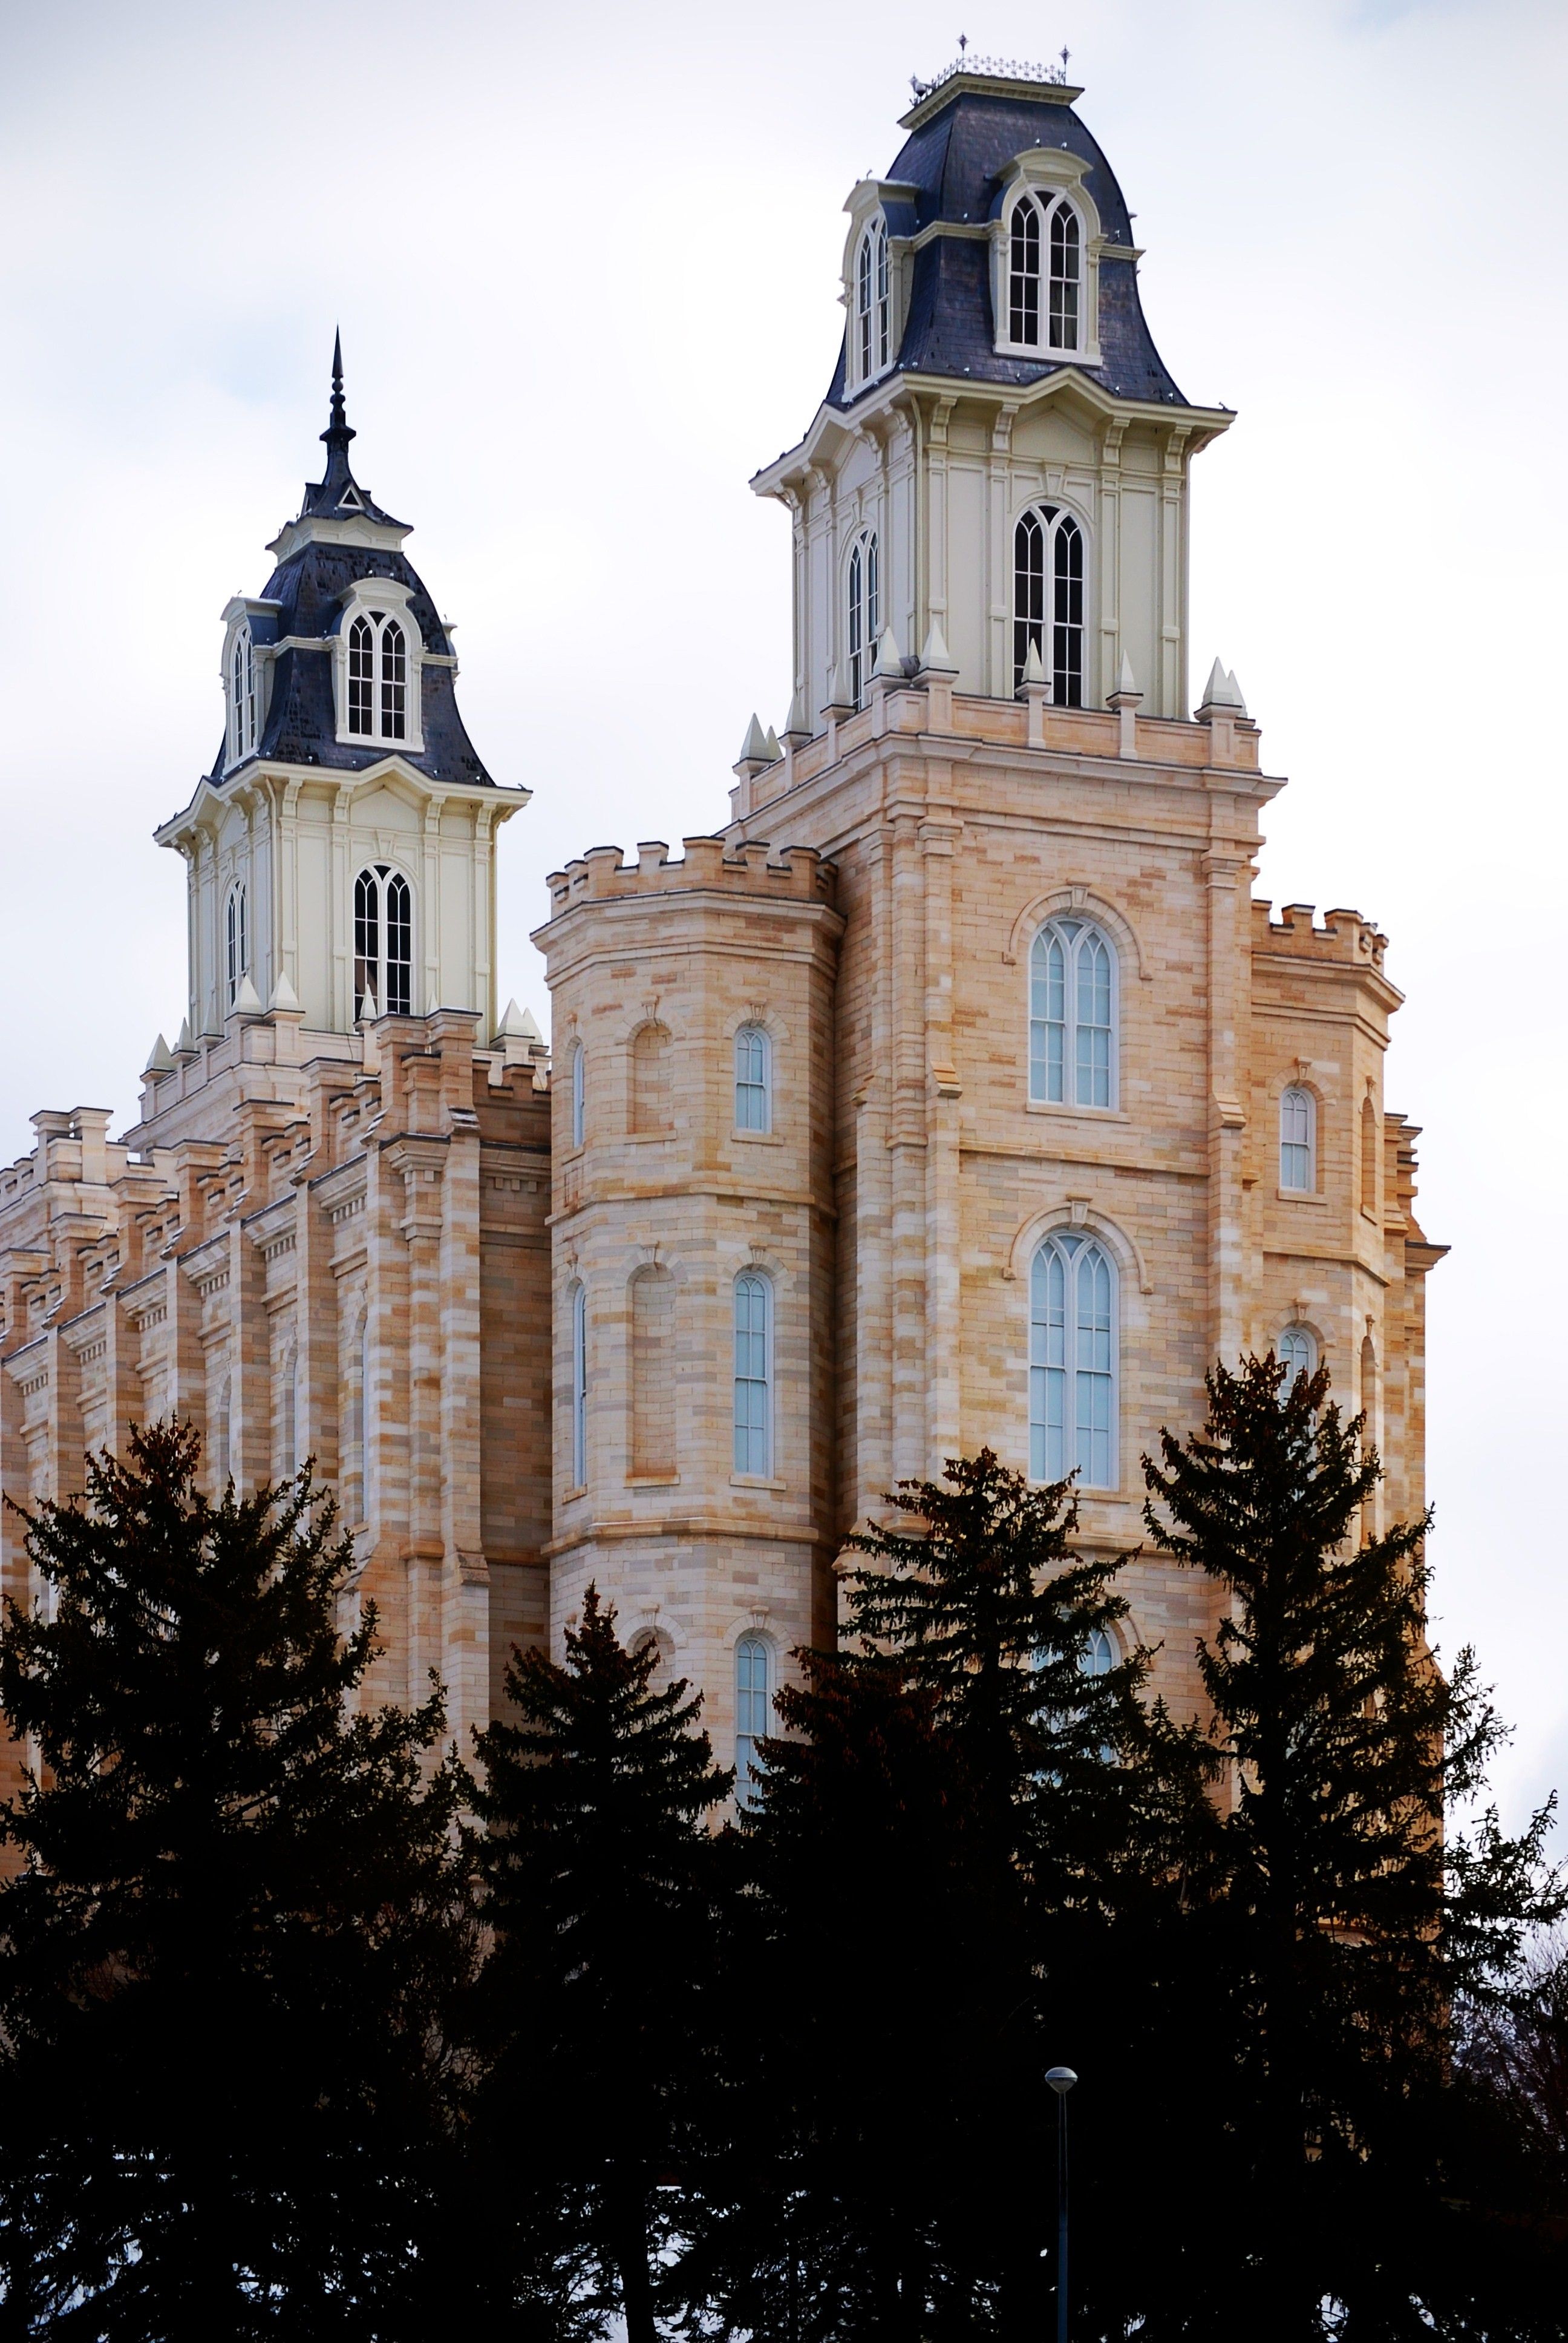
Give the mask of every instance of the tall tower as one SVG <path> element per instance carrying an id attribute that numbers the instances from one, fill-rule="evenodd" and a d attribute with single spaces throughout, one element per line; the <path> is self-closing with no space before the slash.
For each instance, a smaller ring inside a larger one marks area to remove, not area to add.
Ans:
<path id="1" fill-rule="evenodd" d="M 724 838 L 626 867 L 607 849 L 557 875 L 542 943 L 581 1101 L 554 1113 L 555 1607 L 569 1614 L 588 1567 L 707 1689 L 709 1720 L 742 1751 L 759 1726 L 758 1672 L 789 1667 L 785 1618 L 831 1618 L 841 1541 L 896 1484 L 987 1444 L 1037 1482 L 1076 1475 L 1084 1545 L 1111 1554 L 1140 1544 L 1142 1453 L 1202 1416 L 1205 1366 L 1252 1348 L 1329 1366 L 1350 1403 L 1367 1406 L 1398 1512 L 1422 1503 L 1422 1277 L 1434 1259 L 1412 1212 L 1414 1131 L 1382 1106 L 1382 1061 L 1395 991 L 1376 928 L 1352 911 L 1270 913 L 1250 897 L 1262 809 L 1277 792 L 1235 680 L 1216 659 L 1194 718 L 1185 701 L 1188 465 L 1232 418 L 1181 393 L 1149 339 L 1124 199 L 1061 79 L 965 61 L 918 92 L 890 173 L 852 189 L 843 270 L 844 350 L 807 436 L 752 483 L 791 514 L 796 674 L 781 743 L 752 719 Z M 1213 1625 L 1191 1579 L 1147 1560 L 1127 1574 L 1134 1632 L 1160 1650 L 1160 1688 L 1195 1709 L 1194 1633 Z M 670 1490 L 654 1493 L 635 1468 L 638 1360 L 671 1359 Z M 769 1159 L 748 1141 L 748 1031 L 762 1035 L 779 1105 L 823 1141 Z M 832 922 L 787 946 L 763 892 L 791 892 L 804 848 Z M 639 1132 L 639 1056 L 656 1028 L 670 1122 L 658 1146 Z M 658 1269 L 662 1350 L 638 1353 L 638 1281 Z M 775 1233 L 786 1205 L 814 1229 L 809 1257 L 785 1257 Z M 810 1359 L 813 1437 L 793 1434 Z M 759 1423 L 771 1473 L 740 1469 Z M 809 960 L 812 1007 L 785 996 Z"/>

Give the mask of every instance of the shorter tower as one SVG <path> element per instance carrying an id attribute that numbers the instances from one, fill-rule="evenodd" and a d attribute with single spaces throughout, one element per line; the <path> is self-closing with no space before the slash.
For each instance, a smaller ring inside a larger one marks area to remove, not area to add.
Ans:
<path id="1" fill-rule="evenodd" d="M 788 1652 L 830 1634 L 835 1421 L 833 1401 L 833 1008 L 840 917 L 833 906 L 833 871 L 815 851 L 695 837 L 673 862 L 662 842 L 642 844 L 635 867 L 601 847 L 550 878 L 551 919 L 535 938 L 547 956 L 555 1047 L 552 1239 L 556 1340 L 552 1623 L 555 1636 L 578 1613 L 589 1581 L 618 1605 L 624 1634 L 655 1637 L 670 1664 L 702 1684 L 718 1746 L 748 1737 Z"/>

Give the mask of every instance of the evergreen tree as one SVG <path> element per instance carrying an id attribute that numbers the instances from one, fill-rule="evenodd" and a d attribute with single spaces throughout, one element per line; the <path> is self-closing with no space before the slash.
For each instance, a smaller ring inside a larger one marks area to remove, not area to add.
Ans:
<path id="1" fill-rule="evenodd" d="M 682 2196 L 703 2148 L 705 2104 L 717 2086 L 720 1932 L 734 1865 L 734 1833 L 711 1830 L 709 1818 L 732 1789 L 733 1775 L 716 1766 L 684 1680 L 656 1690 L 657 1644 L 627 1650 L 591 1584 L 560 1665 L 538 1650 L 515 1653 L 505 1680 L 513 1712 L 477 1738 L 486 1780 L 474 1803 L 489 1833 L 477 1850 L 486 1919 L 495 1939 L 478 1989 L 472 2033 L 483 2073 L 473 2108 L 472 2151 L 496 2241 L 496 2295 L 526 2303 L 536 2324 L 553 2296 L 557 2323 L 619 2307 L 630 2343 L 653 2343 L 657 2303 L 681 2224 Z"/>
<path id="2" fill-rule="evenodd" d="M 352 1557 L 304 1473 L 282 1489 L 212 1505 L 196 1489 L 198 1442 L 189 1426 L 133 1432 L 127 1459 L 90 1462 L 86 1500 L 43 1506 L 28 1520 L 27 1547 L 49 1594 L 30 1614 L 8 1602 L 0 1639 L 0 1704 L 35 1769 L 0 1822 L 20 1865 L 0 1891 L 0 2334 L 91 2338 L 388 2336 L 424 2329 L 416 2313 L 430 2164 L 443 2140 L 439 2013 L 468 1956 L 453 1826 L 461 1776 L 426 1763 L 442 1731 L 441 1702 L 353 1713 L 376 1651 L 373 1610 L 345 1637 L 337 1617 Z"/>
<path id="3" fill-rule="evenodd" d="M 1204 2179 L 1250 2208 L 1247 2221 L 1218 2228 L 1196 2216 L 1187 2310 L 1204 2333 L 1317 2337 L 1330 2314 L 1379 2338 L 1420 2333 L 1440 2276 L 1432 2266 L 1449 2016 L 1456 1993 L 1487 1994 L 1515 1963 L 1523 1933 L 1553 1899 L 1538 1862 L 1546 1811 L 1519 1840 L 1505 1839 L 1489 1815 L 1469 1839 L 1445 1833 L 1445 1814 L 1475 1796 L 1500 1732 L 1467 1651 L 1445 1676 L 1425 1643 L 1425 1518 L 1375 1534 L 1366 1525 L 1382 1470 L 1359 1417 L 1346 1423 L 1330 1400 L 1327 1372 L 1292 1378 L 1272 1357 L 1211 1373 L 1206 1427 L 1183 1443 L 1162 1433 L 1160 1462 L 1145 1459 L 1148 1526 L 1158 1547 L 1211 1578 L 1226 1607 L 1198 1656 L 1226 1776 L 1215 1895 L 1193 1920 L 1191 1973 L 1211 1998 L 1211 2037 L 1189 2096 L 1213 2157 Z"/>

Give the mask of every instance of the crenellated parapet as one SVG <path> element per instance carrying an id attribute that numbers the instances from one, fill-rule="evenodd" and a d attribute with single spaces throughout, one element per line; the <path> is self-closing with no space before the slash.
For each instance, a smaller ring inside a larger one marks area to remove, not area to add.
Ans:
<path id="1" fill-rule="evenodd" d="M 636 863 L 627 863 L 618 846 L 596 847 L 548 877 L 552 919 L 582 902 L 704 891 L 719 891 L 772 901 L 831 902 L 835 873 L 832 864 L 814 849 L 798 846 L 774 850 L 767 841 L 745 840 L 730 845 L 720 836 L 694 836 L 683 840 L 681 858 L 670 860 L 668 843 L 659 840 L 639 843 Z"/>

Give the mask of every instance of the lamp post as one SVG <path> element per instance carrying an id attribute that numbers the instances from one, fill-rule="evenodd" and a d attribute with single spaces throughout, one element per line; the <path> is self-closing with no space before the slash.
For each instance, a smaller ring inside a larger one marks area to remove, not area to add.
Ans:
<path id="1" fill-rule="evenodd" d="M 1056 2343 L 1068 2343 L 1068 2160 L 1067 2096 L 1079 2078 L 1074 2071 L 1067 2066 L 1054 2066 L 1046 2073 L 1045 2080 L 1058 2099 L 1058 2245 L 1056 2279 Z"/>

